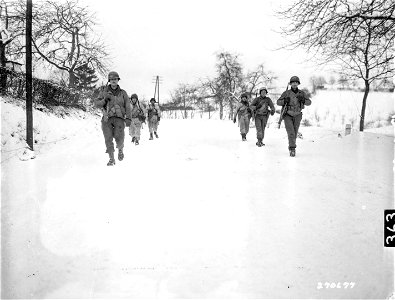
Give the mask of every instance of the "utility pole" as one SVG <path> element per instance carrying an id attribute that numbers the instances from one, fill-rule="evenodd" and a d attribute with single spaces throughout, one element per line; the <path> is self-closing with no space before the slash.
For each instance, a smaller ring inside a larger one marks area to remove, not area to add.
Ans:
<path id="1" fill-rule="evenodd" d="M 27 0 L 26 13 L 26 141 L 30 149 L 33 150 L 33 125 L 32 102 L 32 66 L 32 0 Z"/>
<path id="2" fill-rule="evenodd" d="M 157 75 L 158 76 L 156 76 L 152 79 L 155 80 L 155 88 L 154 97 L 156 100 L 156 93 L 158 93 L 157 100 L 159 106 L 159 87 L 160 83 L 164 82 L 162 77 Z"/>

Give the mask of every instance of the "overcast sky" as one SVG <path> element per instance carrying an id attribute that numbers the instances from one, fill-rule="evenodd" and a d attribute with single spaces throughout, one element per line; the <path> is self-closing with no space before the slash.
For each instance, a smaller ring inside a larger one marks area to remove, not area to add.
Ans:
<path id="1" fill-rule="evenodd" d="M 112 60 L 110 69 L 119 72 L 121 78 L 120 85 L 128 94 L 137 93 L 140 97 L 151 98 L 154 93 L 153 77 L 159 75 L 164 79 L 160 87 L 161 102 L 169 99 L 169 92 L 177 87 L 178 83 L 194 83 L 200 78 L 215 77 L 215 53 L 222 50 L 240 54 L 240 60 L 247 71 L 263 63 L 279 77 L 278 86 L 285 86 L 292 75 L 300 75 L 302 84 L 307 85 L 309 76 L 316 74 L 326 75 L 323 71 L 305 63 L 306 54 L 302 49 L 297 51 L 275 50 L 286 41 L 276 32 L 285 21 L 276 19 L 275 12 L 280 6 L 286 6 L 292 0 L 245 0 L 241 1 L 217 0 L 161 0 L 114 0 L 110 1 L 94 0 L 81 0 L 80 4 L 88 6 L 96 14 L 99 25 L 97 29 L 109 47 Z"/>

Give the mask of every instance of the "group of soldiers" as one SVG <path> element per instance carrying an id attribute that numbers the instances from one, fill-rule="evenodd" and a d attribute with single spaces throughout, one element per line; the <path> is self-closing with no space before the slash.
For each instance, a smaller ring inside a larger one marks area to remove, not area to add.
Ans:
<path id="1" fill-rule="evenodd" d="M 115 166 L 114 150 L 114 138 L 118 149 L 118 161 L 124 160 L 124 154 L 125 126 L 129 128 L 129 133 L 132 138 L 132 143 L 139 146 L 141 128 L 147 118 L 151 141 L 154 137 L 159 138 L 157 132 L 161 114 L 159 106 L 154 97 L 151 99 L 148 107 L 140 104 L 137 94 L 131 94 L 130 100 L 125 90 L 121 89 L 118 83 L 120 78 L 117 72 L 112 71 L 108 75 L 108 84 L 100 91 L 99 95 L 95 101 L 95 106 L 101 109 L 103 113 L 101 125 L 105 141 L 106 148 L 106 152 L 109 156 L 108 166 Z M 267 95 L 268 92 L 266 88 L 261 88 L 259 92 L 260 95 L 254 99 L 250 105 L 248 99 L 248 95 L 244 93 L 241 97 L 240 105 L 236 111 L 233 121 L 238 117 L 242 141 L 246 141 L 246 136 L 249 130 L 250 118 L 254 117 L 257 134 L 257 146 L 261 147 L 265 145 L 263 142 L 266 124 L 270 115 L 274 115 L 275 109 L 273 102 Z M 293 76 L 290 80 L 291 89 L 284 91 L 277 101 L 277 105 L 283 106 L 281 117 L 284 121 L 289 143 L 288 147 L 290 156 L 295 156 L 296 142 L 298 131 L 302 118 L 302 111 L 306 105 L 311 105 L 311 101 L 302 90 L 297 89 L 300 83 L 298 76 Z"/>
<path id="2" fill-rule="evenodd" d="M 148 108 L 140 104 L 137 94 L 131 94 L 130 100 L 125 90 L 121 89 L 118 83 L 120 78 L 117 72 L 113 71 L 108 74 L 108 84 L 102 88 L 95 102 L 95 106 L 101 109 L 103 113 L 101 124 L 106 146 L 106 152 L 109 156 L 109 161 L 106 165 L 111 166 L 115 165 L 114 150 L 115 152 L 113 140 L 115 139 L 116 145 L 118 149 L 118 160 L 121 161 L 124 159 L 124 152 L 123 152 L 125 136 L 125 126 L 129 128 L 129 133 L 132 138 L 132 143 L 139 145 L 142 124 L 148 121 L 148 126 L 150 134 L 150 140 L 153 140 L 153 136 L 159 138 L 157 131 L 161 115 L 161 112 L 158 104 L 154 98 L 151 98 Z"/>
<path id="3" fill-rule="evenodd" d="M 257 134 L 257 140 L 256 145 L 260 147 L 264 146 L 263 140 L 266 126 L 269 116 L 275 114 L 275 108 L 273 102 L 267 95 L 268 92 L 266 88 L 262 88 L 258 91 L 260 95 L 253 100 L 250 105 L 248 99 L 248 94 L 244 93 L 241 96 L 240 106 L 237 109 L 233 120 L 235 124 L 238 117 L 240 132 L 242 137 L 242 141 L 246 141 L 246 136 L 249 130 L 250 119 L 253 117 L 255 119 L 255 123 Z M 311 100 L 306 96 L 305 92 L 299 89 L 300 81 L 297 76 L 291 76 L 289 84 L 291 85 L 291 89 L 284 91 L 277 101 L 277 105 L 282 106 L 281 114 L 280 118 L 282 118 L 284 122 L 288 137 L 288 149 L 291 157 L 296 156 L 296 140 L 299 128 L 302 118 L 302 111 L 305 106 L 311 105 Z"/>

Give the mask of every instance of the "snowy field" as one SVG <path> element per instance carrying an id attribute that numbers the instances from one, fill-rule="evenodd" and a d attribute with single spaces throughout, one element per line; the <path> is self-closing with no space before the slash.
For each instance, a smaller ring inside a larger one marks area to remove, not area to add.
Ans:
<path id="1" fill-rule="evenodd" d="M 393 208 L 393 158 L 394 140 L 392 127 L 378 128 L 373 132 L 358 133 L 339 138 L 337 129 L 318 127 L 301 127 L 304 139 L 298 139 L 297 158 L 289 158 L 285 129 L 268 128 L 265 139 L 266 147 L 255 147 L 255 129 L 251 129 L 246 142 L 241 142 L 238 126 L 230 121 L 208 120 L 162 120 L 159 129 L 159 138 L 149 142 L 145 125 L 140 146 L 131 145 L 130 136 L 126 135 L 125 160 L 112 167 L 105 166 L 108 160 L 98 118 L 70 111 L 61 118 L 35 111 L 37 139 L 35 159 L 24 161 L 23 144 L 19 137 L 23 135 L 24 109 L 2 101 L 2 298 L 298 298 L 384 299 L 393 293 L 393 249 L 383 247 L 383 209 Z M 332 287 L 325 283 L 334 283 L 340 287 Z"/>

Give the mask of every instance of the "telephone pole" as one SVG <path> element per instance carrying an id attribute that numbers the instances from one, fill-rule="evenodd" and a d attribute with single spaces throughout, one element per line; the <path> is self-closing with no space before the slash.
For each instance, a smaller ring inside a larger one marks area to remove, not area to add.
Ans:
<path id="1" fill-rule="evenodd" d="M 26 5 L 26 141 L 31 150 L 33 150 L 33 125 L 32 102 L 33 102 L 32 95 L 32 0 L 27 0 Z"/>
<path id="2" fill-rule="evenodd" d="M 163 83 L 163 79 L 162 77 L 157 75 L 153 78 L 153 82 L 152 82 L 153 84 L 155 79 L 155 88 L 154 97 L 156 100 L 156 93 L 158 94 L 157 98 L 158 106 L 159 104 L 159 87 L 160 83 Z"/>

